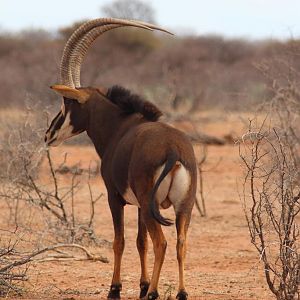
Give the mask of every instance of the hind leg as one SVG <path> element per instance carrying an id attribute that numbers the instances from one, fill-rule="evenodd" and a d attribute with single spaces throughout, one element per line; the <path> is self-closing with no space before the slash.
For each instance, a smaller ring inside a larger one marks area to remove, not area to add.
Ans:
<path id="1" fill-rule="evenodd" d="M 152 241 L 154 250 L 155 260 L 151 280 L 147 295 L 147 299 L 157 299 L 159 296 L 157 290 L 160 273 L 164 261 L 167 244 L 167 242 L 161 228 L 161 225 L 156 222 L 152 217 L 149 212 L 148 208 L 143 211 L 143 218 Z"/>
<path id="2" fill-rule="evenodd" d="M 142 209 L 138 209 L 138 234 L 136 242 L 140 258 L 141 267 L 140 288 L 140 296 L 138 297 L 142 298 L 146 296 L 149 286 L 149 278 L 147 270 L 147 256 L 148 246 L 147 233 L 147 229 L 145 224 L 142 219 L 141 210 Z"/>
<path id="3" fill-rule="evenodd" d="M 186 251 L 186 237 L 189 224 L 191 215 L 191 213 L 185 214 L 187 213 L 178 213 L 176 217 L 177 240 L 177 248 L 176 246 L 179 272 L 179 284 L 178 295 L 177 293 L 176 299 L 182 300 L 186 300 L 188 296 L 188 295 L 185 288 L 184 279 L 184 266 Z"/>

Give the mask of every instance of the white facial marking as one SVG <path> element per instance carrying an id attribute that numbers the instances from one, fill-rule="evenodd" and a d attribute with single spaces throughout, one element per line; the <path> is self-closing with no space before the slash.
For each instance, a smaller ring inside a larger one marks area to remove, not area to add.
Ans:
<path id="1" fill-rule="evenodd" d="M 62 101 L 61 110 L 62 114 L 65 115 L 65 106 L 64 101 Z"/>
<path id="2" fill-rule="evenodd" d="M 123 197 L 126 202 L 136 206 L 140 207 L 139 203 L 135 195 L 130 187 L 131 186 L 128 186 L 124 194 L 122 195 Z"/>
<path id="3" fill-rule="evenodd" d="M 73 126 L 69 123 L 71 122 L 70 117 L 70 112 L 68 112 L 65 118 L 64 122 L 59 130 L 57 130 L 52 138 L 52 140 L 56 139 L 55 140 L 52 144 L 51 142 L 51 146 L 57 146 L 63 142 L 65 140 L 70 137 L 74 135 L 76 135 L 76 133 L 73 133 Z"/>

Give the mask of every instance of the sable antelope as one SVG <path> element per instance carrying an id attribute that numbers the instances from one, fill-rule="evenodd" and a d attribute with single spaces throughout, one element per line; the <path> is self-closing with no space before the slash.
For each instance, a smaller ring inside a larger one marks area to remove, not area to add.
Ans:
<path id="1" fill-rule="evenodd" d="M 196 164 L 192 146 L 186 135 L 179 131 L 158 120 L 162 114 L 156 106 L 123 88 L 116 86 L 108 88 L 80 87 L 80 70 L 82 61 L 88 49 L 92 43 L 100 34 L 111 29 L 124 26 L 131 26 L 151 30 L 165 30 L 153 25 L 142 22 L 116 19 L 96 19 L 83 24 L 72 34 L 65 46 L 60 66 L 61 84 L 50 87 L 63 97 L 61 110 L 53 120 L 45 136 L 45 143 L 50 146 L 57 146 L 63 141 L 70 137 L 86 131 L 102 161 L 101 173 L 107 189 L 109 204 L 113 220 L 115 236 L 113 245 L 114 255 L 114 270 L 108 299 L 119 299 L 121 288 L 120 268 L 124 245 L 124 206 L 129 203 L 138 206 L 138 234 L 136 242 L 140 258 L 141 269 L 140 286 L 140 298 L 155 299 L 159 296 L 157 290 L 159 277 L 165 254 L 167 243 L 160 225 L 172 225 L 171 221 L 160 214 L 160 208 L 174 207 L 176 217 L 177 239 L 177 256 L 179 268 L 179 287 L 177 299 L 188 299 L 184 284 L 184 263 L 186 248 L 186 236 L 195 199 L 196 187 Z M 147 270 L 147 231 L 149 233 L 153 243 L 155 258 L 152 276 L 150 281 Z"/>

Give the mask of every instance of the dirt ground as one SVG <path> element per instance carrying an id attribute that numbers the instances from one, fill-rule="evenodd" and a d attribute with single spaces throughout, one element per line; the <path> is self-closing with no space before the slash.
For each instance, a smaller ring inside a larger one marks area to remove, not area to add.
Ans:
<path id="1" fill-rule="evenodd" d="M 195 208 L 188 236 L 188 246 L 186 260 L 186 287 L 191 299 L 215 300 L 220 299 L 248 299 L 267 300 L 273 298 L 268 289 L 264 280 L 263 270 L 258 255 L 250 242 L 247 228 L 241 203 L 238 196 L 237 187 L 242 176 L 238 155 L 238 148 L 233 144 L 222 146 L 209 146 L 207 150 L 208 155 L 207 162 L 204 168 L 204 194 L 206 199 L 207 217 L 201 218 Z M 62 261 L 32 263 L 28 273 L 30 280 L 26 284 L 27 292 L 21 299 L 106 299 L 113 271 L 113 252 L 109 243 L 103 247 L 87 246 L 92 253 L 104 255 L 110 260 L 108 264 L 90 261 Z M 125 233 L 126 245 L 123 258 L 122 269 L 123 289 L 122 293 L 123 299 L 137 299 L 139 292 L 139 259 L 135 244 L 137 229 L 137 208 L 128 205 L 125 209 Z M 177 290 L 178 276 L 176 256 L 176 235 L 175 226 L 164 228 L 168 244 L 167 252 L 160 279 L 159 290 L 162 299 L 167 298 L 170 294 L 175 298 Z M 243 130 L 239 118 L 219 113 L 212 121 L 207 115 L 201 118 L 202 128 L 206 133 L 221 136 L 230 133 L 239 134 Z M 54 161 L 62 161 L 64 151 L 69 153 L 67 164 L 73 165 L 80 160 L 82 166 L 87 166 L 91 160 L 97 160 L 97 156 L 92 146 L 62 146 L 52 150 Z M 111 217 L 106 199 L 104 196 L 96 207 L 95 229 L 98 237 L 112 242 L 113 234 L 113 229 Z M 81 193 L 76 203 L 76 209 L 80 210 L 83 214 L 90 209 L 86 200 L 87 194 Z M 100 176 L 91 183 L 97 190 L 107 193 Z M 150 243 L 149 256 L 149 267 L 152 268 L 153 252 Z M 164 216 L 174 217 L 171 209 L 162 212 Z M 201 149 L 200 145 L 195 145 L 196 156 L 200 157 Z"/>

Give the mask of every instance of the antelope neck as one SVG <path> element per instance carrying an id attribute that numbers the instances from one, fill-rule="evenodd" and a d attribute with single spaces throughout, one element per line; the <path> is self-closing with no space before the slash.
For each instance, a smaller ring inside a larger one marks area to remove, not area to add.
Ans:
<path id="1" fill-rule="evenodd" d="M 122 122 L 122 118 L 120 109 L 109 101 L 105 99 L 91 99 L 89 105 L 89 119 L 87 131 L 88 135 L 92 141 L 99 156 L 102 158 L 111 140 L 117 133 L 120 127 Z"/>

